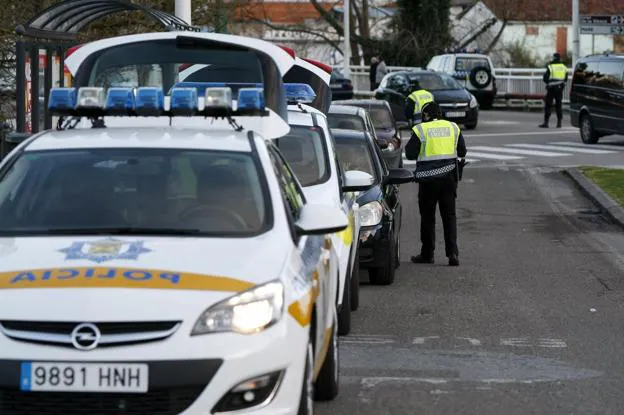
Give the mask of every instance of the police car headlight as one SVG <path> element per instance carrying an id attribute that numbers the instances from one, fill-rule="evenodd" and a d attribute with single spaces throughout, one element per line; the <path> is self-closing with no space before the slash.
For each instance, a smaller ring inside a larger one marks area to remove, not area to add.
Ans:
<path id="1" fill-rule="evenodd" d="M 209 308 L 199 317 L 190 335 L 196 335 L 220 332 L 235 332 L 243 334 L 251 334 L 263 331 L 280 320 L 284 310 L 284 285 L 278 281 L 273 281 L 236 295 Z"/>
<path id="2" fill-rule="evenodd" d="M 378 225 L 381 221 L 383 217 L 383 208 L 381 204 L 377 201 L 373 201 L 363 205 L 359 209 L 360 222 L 362 227 L 373 226 Z"/>
<path id="3" fill-rule="evenodd" d="M 471 95 L 471 97 L 470 104 L 469 104 L 471 108 L 474 108 L 478 106 L 478 103 L 476 97 L 473 95 Z"/>

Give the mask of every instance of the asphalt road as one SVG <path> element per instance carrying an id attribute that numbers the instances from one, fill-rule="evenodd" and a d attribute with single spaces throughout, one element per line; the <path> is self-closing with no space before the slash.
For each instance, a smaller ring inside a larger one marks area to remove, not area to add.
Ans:
<path id="1" fill-rule="evenodd" d="M 532 414 L 621 414 L 624 385 L 624 334 L 622 316 L 624 308 L 624 232 L 601 215 L 556 168 L 546 166 L 548 157 L 529 156 L 522 160 L 477 162 L 466 168 L 459 192 L 458 219 L 461 267 L 447 266 L 439 220 L 436 265 L 410 264 L 409 256 L 419 252 L 419 217 L 417 209 L 417 185 L 404 185 L 400 194 L 404 209 L 401 242 L 402 262 L 393 285 L 385 287 L 368 286 L 363 272 L 360 309 L 354 315 L 352 335 L 340 338 L 341 393 L 334 402 L 317 404 L 317 413 L 330 415 L 429 414 L 527 415 Z M 541 114 L 483 113 L 481 126 L 469 135 L 469 146 L 480 145 L 501 146 L 516 143 L 541 143 L 554 139 L 535 127 Z M 573 164 L 624 163 L 624 153 L 567 156 Z M 559 131 L 554 141 L 579 141 L 578 132 Z M 528 124 L 502 124 L 517 120 L 532 121 Z"/>

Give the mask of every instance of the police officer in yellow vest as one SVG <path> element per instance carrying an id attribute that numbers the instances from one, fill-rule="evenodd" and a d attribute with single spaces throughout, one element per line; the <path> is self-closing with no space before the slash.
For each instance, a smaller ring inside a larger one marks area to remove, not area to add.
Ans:
<path id="1" fill-rule="evenodd" d="M 421 123 L 421 114 L 422 108 L 426 103 L 434 101 L 434 96 L 428 91 L 424 89 L 421 89 L 417 81 L 412 84 L 415 86 L 415 90 L 406 98 L 405 113 L 406 119 L 413 124 Z"/>
<path id="2" fill-rule="evenodd" d="M 567 84 L 568 72 L 567 66 L 561 62 L 561 58 L 559 53 L 555 53 L 553 56 L 553 61 L 549 64 L 543 77 L 547 90 L 545 98 L 545 106 L 544 123 L 538 126 L 541 128 L 548 128 L 549 120 L 551 113 L 552 101 L 555 100 L 557 120 L 557 128 L 561 128 L 562 118 L 562 106 L 563 92 L 566 85 Z"/>
<path id="3" fill-rule="evenodd" d="M 422 245 L 420 255 L 410 257 L 413 263 L 434 263 L 435 235 L 435 220 L 437 203 L 439 203 L 444 233 L 446 255 L 451 266 L 459 266 L 457 239 L 456 208 L 457 186 L 461 177 L 458 158 L 464 158 L 467 152 L 464 139 L 457 124 L 443 119 L 439 106 L 434 102 L 429 102 L 423 106 L 422 111 L 423 122 L 414 126 L 412 135 L 405 148 L 405 155 L 408 160 L 417 160 L 415 175 L 415 181 L 419 183 L 419 193 L 418 197 L 421 220 L 421 228 L 420 233 Z"/>

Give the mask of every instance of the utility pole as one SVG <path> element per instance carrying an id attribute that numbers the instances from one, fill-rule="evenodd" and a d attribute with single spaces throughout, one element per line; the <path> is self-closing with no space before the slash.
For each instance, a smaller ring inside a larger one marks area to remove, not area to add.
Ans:
<path id="1" fill-rule="evenodd" d="M 188 25 L 192 25 L 191 12 L 191 0 L 175 0 L 175 16 L 185 21 Z"/>
<path id="2" fill-rule="evenodd" d="M 351 53 L 350 46 L 350 0 L 344 0 L 344 22 L 343 26 L 344 36 L 344 42 L 343 55 L 344 59 L 343 66 L 343 74 L 345 78 L 350 78 L 350 59 Z"/>
<path id="3" fill-rule="evenodd" d="M 580 53 L 580 34 L 579 23 L 580 17 L 579 4 L 579 0 L 572 0 L 572 23 L 573 39 L 572 62 L 572 68 L 574 68 L 579 57 Z"/>

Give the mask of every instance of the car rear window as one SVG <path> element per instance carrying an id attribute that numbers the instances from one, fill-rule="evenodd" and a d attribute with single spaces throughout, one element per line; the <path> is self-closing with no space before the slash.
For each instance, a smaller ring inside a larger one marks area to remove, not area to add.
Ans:
<path id="1" fill-rule="evenodd" d="M 486 58 L 472 57 L 456 57 L 455 68 L 456 71 L 470 71 L 476 67 L 483 67 L 491 69 L 488 61 Z"/>
<path id="2" fill-rule="evenodd" d="M 305 187 L 319 184 L 324 182 L 329 178 L 329 174 L 326 153 L 325 141 L 322 130 L 317 127 L 299 126 L 291 125 L 291 130 L 287 135 L 274 140 L 276 145 L 279 149 L 299 180 L 301 185 Z"/>
<path id="3" fill-rule="evenodd" d="M 358 170 L 371 174 L 373 177 L 377 177 L 373 156 L 370 147 L 365 139 L 359 137 L 345 136 L 338 134 L 333 134 L 336 146 L 336 151 L 338 155 L 338 159 L 343 171 Z"/>
<path id="4" fill-rule="evenodd" d="M 394 128 L 394 123 L 391 112 L 388 108 L 377 106 L 367 108 L 371 119 L 373 124 L 376 129 L 390 129 Z"/>
<path id="5" fill-rule="evenodd" d="M 362 131 L 360 132 L 366 131 L 364 120 L 360 117 L 356 115 L 342 114 L 333 114 L 329 113 L 328 116 L 328 122 L 329 128 L 345 129 L 349 130 Z"/>
<path id="6" fill-rule="evenodd" d="M 267 225 L 268 209 L 264 176 L 251 154 L 234 152 L 198 150 L 108 148 L 24 152 L 0 179 L 0 234 L 27 234 L 82 233 L 101 230 L 114 233 L 116 229 L 147 229 L 150 234 L 191 233 L 214 236 L 249 235 L 260 233 Z"/>

